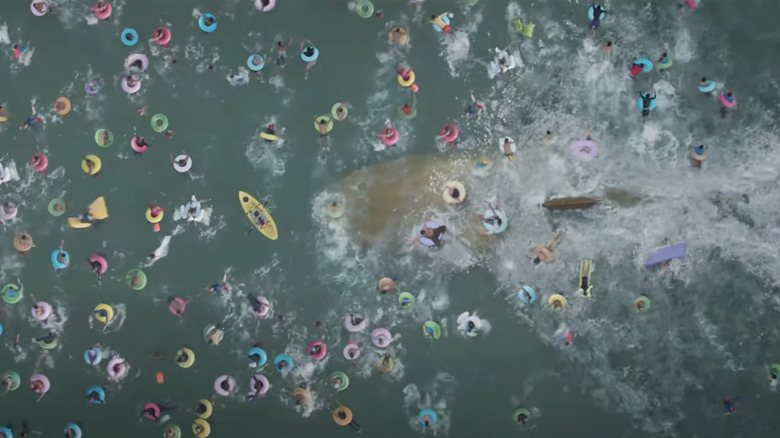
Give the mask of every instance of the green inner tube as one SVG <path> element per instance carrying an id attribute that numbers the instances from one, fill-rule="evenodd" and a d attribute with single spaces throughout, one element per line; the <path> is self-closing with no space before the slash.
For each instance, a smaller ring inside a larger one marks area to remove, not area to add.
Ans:
<path id="1" fill-rule="evenodd" d="M 411 309 L 414 307 L 416 300 L 412 294 L 408 292 L 403 292 L 399 294 L 399 302 L 402 308 L 407 309 Z"/>
<path id="2" fill-rule="evenodd" d="M 340 378 L 342 382 L 341 383 L 338 388 L 338 391 L 343 391 L 348 388 L 349 384 L 350 383 L 349 378 L 344 372 L 338 371 L 333 373 L 330 375 L 330 379 L 333 383 L 333 379 Z"/>
<path id="3" fill-rule="evenodd" d="M 771 374 L 776 376 L 780 376 L 780 364 L 772 364 L 770 367 L 770 372 Z"/>
<path id="4" fill-rule="evenodd" d="M 21 300 L 23 296 L 23 292 L 18 285 L 9 283 L 4 286 L 3 287 L 1 292 L 3 301 L 9 304 L 16 304 Z"/>
<path id="5" fill-rule="evenodd" d="M 521 422 L 518 418 L 522 415 L 526 415 L 526 421 L 530 418 L 531 414 L 528 410 L 524 408 L 522 408 L 515 410 L 512 414 L 512 418 L 514 422 L 521 423 Z"/>
<path id="6" fill-rule="evenodd" d="M 141 290 L 145 287 L 147 283 L 147 279 L 146 275 L 142 270 L 138 269 L 131 269 L 126 275 L 126 283 L 131 289 L 136 290 Z M 138 272 L 139 280 L 138 284 L 134 287 L 132 284 L 134 277 Z"/>
<path id="7" fill-rule="evenodd" d="M 372 2 L 368 0 L 359 0 L 356 5 L 356 11 L 359 16 L 363 18 L 372 18 L 374 11 L 374 6 Z"/>
<path id="8" fill-rule="evenodd" d="M 110 130 L 106 129 L 98 129 L 95 133 L 95 140 L 98 145 L 102 147 L 109 147 L 113 144 L 114 140 L 114 136 L 113 134 Z M 101 137 L 104 131 L 107 132 L 108 136 L 107 143 L 103 145 Z"/>
<path id="9" fill-rule="evenodd" d="M 55 338 L 50 342 L 38 341 L 36 339 L 35 343 L 45 350 L 51 350 L 55 348 L 59 345 L 59 340 L 57 337 L 53 337 Z"/>
<path id="10" fill-rule="evenodd" d="M 317 132 L 320 132 L 319 127 L 320 121 L 325 121 L 327 124 L 327 133 L 330 133 L 333 128 L 334 124 L 332 119 L 328 116 L 326 115 L 322 115 L 318 117 L 317 117 L 314 122 L 314 127 Z"/>
<path id="11" fill-rule="evenodd" d="M 48 205 L 48 210 L 51 215 L 57 217 L 61 216 L 65 213 L 67 206 L 65 202 L 59 198 L 55 198 L 50 201 Z"/>
<path id="12" fill-rule="evenodd" d="M 417 113 L 417 106 L 415 105 L 410 109 L 410 113 L 408 115 L 403 112 L 401 108 L 399 108 L 398 113 L 399 117 L 406 120 L 410 120 L 416 117 Z"/>
<path id="13" fill-rule="evenodd" d="M 169 122 L 167 118 L 164 114 L 155 114 L 151 119 L 151 126 L 154 131 L 159 133 L 163 132 L 168 129 Z"/>
<path id="14" fill-rule="evenodd" d="M 344 118 L 340 120 L 346 120 L 349 114 L 349 110 L 347 106 L 341 102 L 337 102 L 332 106 L 331 113 L 334 119 L 338 121 L 339 119 L 337 110 L 341 107 L 343 106 L 343 112 Z"/>
<path id="15" fill-rule="evenodd" d="M 20 387 L 21 381 L 20 375 L 14 371 L 8 371 L 3 374 L 3 379 L 8 378 L 10 380 L 9 391 L 15 391 Z"/>
<path id="16" fill-rule="evenodd" d="M 181 430 L 179 426 L 174 424 L 167 424 L 163 433 L 163 437 L 166 438 L 168 437 L 168 431 L 172 429 L 173 433 L 172 438 L 180 438 L 181 436 Z"/>
<path id="17" fill-rule="evenodd" d="M 433 321 L 426 321 L 423 326 L 424 330 L 423 332 L 426 337 L 431 337 L 434 339 L 439 339 L 441 335 L 441 328 L 439 324 Z"/>
<path id="18" fill-rule="evenodd" d="M 650 300 L 645 296 L 639 296 L 634 302 L 634 308 L 636 312 L 641 313 L 644 311 L 648 310 L 650 307 Z M 644 303 L 644 307 L 640 309 L 639 305 L 640 303 Z"/>
<path id="19" fill-rule="evenodd" d="M 205 327 L 203 331 L 203 335 L 204 339 L 207 343 L 210 343 L 209 336 L 211 332 L 217 328 L 214 324 L 210 324 Z M 224 336 L 224 331 L 219 337 L 219 338 L 220 343 Z"/>

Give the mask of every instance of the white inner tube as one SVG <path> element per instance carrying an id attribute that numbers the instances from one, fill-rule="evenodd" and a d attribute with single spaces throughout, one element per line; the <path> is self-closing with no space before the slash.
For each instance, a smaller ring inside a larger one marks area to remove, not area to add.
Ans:
<path id="1" fill-rule="evenodd" d="M 461 182 L 457 181 L 450 181 L 445 184 L 444 189 L 443 198 L 445 203 L 453 205 L 461 204 L 465 201 L 467 193 L 465 186 Z M 456 190 L 459 192 L 457 198 L 453 197 L 451 193 L 452 190 Z"/>
<path id="2" fill-rule="evenodd" d="M 497 51 L 497 54 L 495 58 L 490 64 L 492 71 L 497 74 L 502 73 L 515 68 L 517 64 L 516 60 L 514 56 L 505 51 Z M 504 66 L 501 65 L 501 60 L 504 60 Z"/>
<path id="3" fill-rule="evenodd" d="M 176 156 L 174 160 L 173 166 L 176 171 L 180 173 L 185 173 L 189 171 L 192 167 L 193 161 L 188 155 L 182 154 L 183 155 Z M 186 159 L 186 164 L 182 166 L 178 162 Z"/>

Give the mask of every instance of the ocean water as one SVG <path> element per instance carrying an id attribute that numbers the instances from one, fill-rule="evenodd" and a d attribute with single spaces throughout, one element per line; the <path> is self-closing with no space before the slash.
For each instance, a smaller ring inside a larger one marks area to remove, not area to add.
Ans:
<path id="1" fill-rule="evenodd" d="M 19 204 L 18 217 L 3 223 L 1 283 L 23 283 L 24 300 L 2 306 L 2 371 L 18 371 L 23 387 L 0 397 L 0 425 L 11 422 L 17 434 L 23 419 L 44 435 L 58 434 L 66 423 L 80 421 L 85 436 L 163 434 L 163 424 L 178 424 L 189 437 L 197 399 L 213 399 L 212 437 L 251 432 L 270 435 L 354 433 L 335 425 L 329 412 L 340 404 L 350 406 L 365 435 L 380 437 L 429 433 L 458 437 L 517 434 L 640 437 L 768 436 L 779 426 L 772 415 L 778 393 L 768 367 L 779 362 L 778 335 L 777 166 L 777 62 L 757 48 L 773 47 L 780 38 L 773 19 L 780 10 L 772 3 L 703 0 L 696 11 L 678 9 L 675 2 L 606 2 L 607 15 L 596 33 L 589 32 L 586 1 L 375 2 L 383 17 L 358 18 L 354 3 L 281 0 L 270 13 L 258 12 L 251 2 L 115 2 L 110 20 L 96 21 L 87 2 L 59 1 L 55 14 L 33 17 L 26 1 L 0 4 L 1 102 L 10 119 L 0 124 L 1 163 L 16 166 L 20 179 L 0 184 L 1 199 Z M 242 189 L 266 205 L 280 231 L 276 242 L 252 232 L 235 196 Z M 448 227 L 447 245 L 435 250 L 409 245 L 426 211 Z M 120 87 L 127 55 L 143 53 L 151 60 L 138 94 L 128 95 Z M 98 227 L 72 230 L 65 220 L 104 195 L 110 217 Z M 271 366 L 249 369 L 246 351 L 257 342 L 270 356 L 289 354 L 296 366 L 284 376 Z M 686 241 L 689 255 L 661 269 L 646 269 L 643 261 L 661 247 Z M 556 212 L 539 207 L 547 198 L 584 195 L 601 201 L 590 210 Z M 498 236 L 483 236 L 479 217 L 491 203 L 507 212 L 509 228 Z M 321 140 L 312 123 L 339 101 L 349 105 L 349 116 Z M 174 212 L 194 195 L 212 210 L 208 226 L 179 220 Z M 665 50 L 675 62 L 669 70 L 626 77 L 634 58 L 658 59 Z M 717 98 L 696 90 L 702 75 L 716 82 L 716 92 L 733 92 L 739 104 L 722 119 Z M 557 232 L 562 236 L 552 264 L 533 265 L 527 253 Z M 594 260 L 592 299 L 576 297 L 579 260 Z M 398 289 L 416 296 L 415 309 L 400 308 L 397 294 L 378 294 L 380 277 L 397 277 Z M 571 154 L 571 144 L 585 137 L 588 126 L 599 149 L 597 159 L 583 162 Z M 444 183 L 457 180 L 467 186 L 467 203 L 453 208 L 441 200 Z M 477 338 L 466 338 L 456 326 L 462 312 L 476 312 L 486 323 Z M 107 377 L 106 362 L 115 355 L 128 360 L 130 375 L 116 383 Z M 497 75 L 488 70 L 498 48 L 515 56 L 517 68 Z M 39 403 L 26 383 L 33 372 L 47 374 L 52 388 Z M 248 402 L 252 374 L 266 374 L 271 386 L 267 396 Z M 415 67 L 417 94 L 397 84 L 394 65 Z M 644 121 L 635 104 L 639 92 L 655 92 L 658 106 Z M 214 380 L 225 373 L 235 378 L 239 388 L 227 398 L 214 394 Z M 135 292 L 124 283 L 127 271 L 141 266 L 149 279 L 146 288 Z M 370 323 L 363 333 L 347 333 L 342 321 L 349 312 L 365 315 Z M 272 308 L 270 319 L 256 318 L 247 295 L 267 296 Z M 32 296 L 53 305 L 53 315 L 42 323 L 31 319 Z M 407 27 L 410 41 L 402 47 L 388 45 L 386 32 L 397 24 Z M 159 233 L 143 217 L 149 201 L 166 209 Z M 208 324 L 222 324 L 226 335 L 218 347 L 206 344 L 202 332 Z M 435 33 L 427 18 L 452 11 L 452 33 Z M 102 159 L 100 177 L 86 176 L 78 163 L 88 153 Z M 141 419 L 141 409 L 149 401 L 166 406 L 165 421 Z M 11 244 L 17 232 L 31 233 L 36 247 L 20 256 Z M 709 159 L 693 170 L 688 144 L 707 144 Z M 56 273 L 49 258 L 60 245 L 70 253 L 71 265 Z M 173 357 L 182 346 L 193 350 L 197 359 L 191 369 L 178 368 Z M 319 48 L 320 58 L 309 69 L 297 54 L 307 41 Z M 370 332 L 385 327 L 394 335 L 388 349 L 372 346 Z M 208 36 L 198 29 L 197 18 L 206 12 L 217 16 L 218 30 Z M 446 122 L 459 127 L 457 147 L 442 142 L 437 133 Z M 83 350 L 99 343 L 105 360 L 97 367 L 83 362 Z M 108 326 L 94 320 L 93 308 L 103 302 L 117 313 Z M 94 254 L 104 255 L 110 267 L 98 280 L 86 260 Z M 307 357 L 307 343 L 319 339 L 329 346 L 322 362 Z M 105 405 L 88 404 L 85 390 L 95 384 L 107 390 Z M 170 48 L 148 41 L 160 24 L 172 29 Z M 337 370 L 349 374 L 350 388 L 337 393 L 327 378 Z M 424 432 L 416 418 L 421 409 L 434 409 L 439 422 Z M 169 313 L 166 302 L 174 295 L 190 301 L 181 318 Z M 399 129 L 399 143 L 387 149 L 378 139 L 385 126 Z M 152 131 L 149 117 L 167 115 L 172 137 Z M 172 169 L 173 155 L 190 155 L 193 169 L 184 175 Z M 530 307 L 519 302 L 517 290 L 531 284 L 540 296 Z M 50 167 L 41 175 L 28 165 L 34 152 L 47 154 Z M 505 135 L 514 138 L 518 151 L 510 163 L 498 148 Z M 60 346 L 45 352 L 31 341 L 52 331 Z M 249 73 L 245 60 L 255 52 L 267 59 L 261 74 Z M 130 49 L 118 37 L 127 26 L 139 31 L 141 42 Z M 95 145 L 95 130 L 111 129 L 115 144 L 104 149 Z M 46 209 L 53 197 L 67 201 L 67 214 L 53 218 Z M 145 136 L 150 150 L 135 157 L 129 143 L 134 134 Z M 443 331 L 438 341 L 423 336 L 423 323 L 437 320 Z M 74 105 L 70 114 L 58 116 L 51 105 L 61 95 Z M 557 312 L 545 304 L 552 293 L 565 295 L 569 306 Z M 303 384 L 311 394 L 310 404 L 297 406 L 291 393 Z M 278 40 L 289 43 L 286 67 L 274 64 Z M 337 220 L 324 213 L 332 200 L 342 201 L 347 212 Z M 392 354 L 394 371 L 382 375 L 375 370 L 382 354 Z M 352 340 L 362 348 L 358 360 L 346 361 L 341 351 Z M 274 123 L 280 140 L 269 144 L 258 137 L 266 125 Z M 510 415 L 521 406 L 532 412 L 528 425 L 515 424 Z M 512 22 L 535 23 L 533 39 L 516 33 Z M 413 120 L 400 119 L 398 109 L 414 101 L 419 111 Z M 230 290 L 220 297 L 207 289 L 225 276 Z M 44 121 L 20 130 L 33 105 Z M 640 315 L 631 305 L 643 293 L 652 306 Z M 471 92 L 484 109 L 465 118 Z M 723 397 L 734 397 L 737 413 L 724 415 Z M 87 95 L 83 85 L 92 80 L 102 85 L 97 95 Z M 615 55 L 605 58 L 599 48 L 613 40 Z M 476 159 L 492 160 L 491 170 L 475 170 Z M 13 45 L 29 48 L 17 61 Z M 149 264 L 149 254 L 167 254 Z"/>

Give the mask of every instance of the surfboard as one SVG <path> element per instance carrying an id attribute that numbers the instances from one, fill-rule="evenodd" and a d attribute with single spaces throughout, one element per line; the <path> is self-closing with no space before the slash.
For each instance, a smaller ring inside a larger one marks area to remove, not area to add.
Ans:
<path id="1" fill-rule="evenodd" d="M 238 191 L 239 200 L 248 220 L 252 223 L 259 232 L 271 240 L 277 240 L 278 236 L 278 232 L 274 220 L 262 204 L 246 192 Z M 267 219 L 267 224 L 263 229 L 258 225 L 254 218 L 254 212 L 258 211 Z"/>
<path id="2" fill-rule="evenodd" d="M 580 296 L 588 298 L 592 297 L 591 290 L 592 292 L 592 281 L 591 277 L 592 269 L 592 261 L 587 259 L 581 261 L 580 266 L 579 285 L 578 292 Z"/>
<path id="3" fill-rule="evenodd" d="M 598 203 L 598 200 L 586 197 L 567 197 L 563 198 L 549 199 L 542 204 L 542 207 L 552 210 L 588 209 Z"/>
<path id="4" fill-rule="evenodd" d="M 68 223 L 71 228 L 81 229 L 90 227 L 93 224 L 86 222 L 82 222 L 77 218 L 73 217 L 69 217 L 68 219 Z"/>
<path id="5" fill-rule="evenodd" d="M 268 141 L 276 141 L 278 138 L 278 136 L 267 132 L 261 132 L 260 135 L 261 138 Z"/>
<path id="6" fill-rule="evenodd" d="M 685 243 L 678 244 L 666 247 L 659 250 L 649 257 L 645 262 L 644 266 L 649 267 L 677 258 L 685 258 L 687 253 L 687 248 Z"/>

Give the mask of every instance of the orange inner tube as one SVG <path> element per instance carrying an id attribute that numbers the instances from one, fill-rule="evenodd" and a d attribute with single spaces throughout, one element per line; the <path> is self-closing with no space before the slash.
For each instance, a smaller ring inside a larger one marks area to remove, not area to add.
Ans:
<path id="1" fill-rule="evenodd" d="M 351 422 L 353 418 L 353 414 L 350 408 L 345 406 L 341 406 L 333 411 L 333 419 L 336 424 L 340 426 L 347 426 Z"/>

